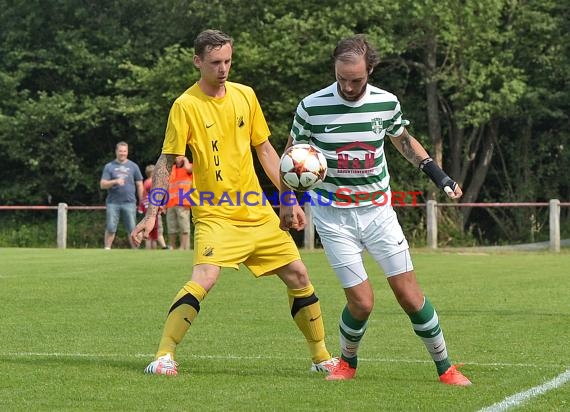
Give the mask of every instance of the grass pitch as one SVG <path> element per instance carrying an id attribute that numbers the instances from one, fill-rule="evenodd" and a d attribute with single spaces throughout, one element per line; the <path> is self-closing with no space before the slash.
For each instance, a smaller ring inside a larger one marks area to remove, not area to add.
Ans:
<path id="1" fill-rule="evenodd" d="M 412 251 L 419 282 L 438 311 L 452 361 L 466 363 L 462 370 L 475 384 L 468 388 L 448 387 L 439 383 L 431 359 L 390 292 L 383 276 L 370 260 L 366 261 L 376 292 L 376 305 L 361 347 L 357 379 L 346 382 L 326 382 L 321 375 L 308 372 L 310 361 L 304 340 L 290 318 L 284 285 L 274 276 L 255 280 L 246 269 L 223 271 L 220 280 L 203 303 L 201 313 L 178 349 L 179 377 L 145 376 L 142 371 L 154 355 L 171 299 L 190 276 L 192 253 L 175 251 L 0 249 L 0 411 L 139 411 L 152 410 L 203 411 L 477 411 L 553 379 L 570 368 L 570 254 L 526 253 L 488 254 Z M 329 349 L 338 355 L 338 320 L 345 298 L 321 251 L 303 254 L 323 309 Z M 562 383 L 543 394 L 517 403 L 520 411 L 561 411 L 570 409 L 570 383 Z"/>

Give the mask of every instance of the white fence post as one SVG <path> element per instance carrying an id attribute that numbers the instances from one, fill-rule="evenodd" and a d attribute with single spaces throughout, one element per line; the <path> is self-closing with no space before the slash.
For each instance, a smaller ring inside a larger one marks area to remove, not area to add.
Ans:
<path id="1" fill-rule="evenodd" d="M 555 252 L 560 252 L 560 201 L 557 199 L 551 199 L 549 202 L 549 221 L 550 243 L 550 251 Z"/>
<path id="2" fill-rule="evenodd" d="M 428 200 L 426 204 L 426 214 L 427 236 L 427 247 L 433 249 L 437 249 L 438 228 L 437 227 L 437 202 L 434 200 Z"/>
<path id="3" fill-rule="evenodd" d="M 57 247 L 61 249 L 66 249 L 67 232 L 67 203 L 58 203 L 57 226 Z"/>
<path id="4" fill-rule="evenodd" d="M 313 222 L 312 211 L 310 205 L 306 204 L 304 208 L 306 219 L 306 225 L 304 229 L 304 250 L 314 250 L 315 246 L 315 230 Z"/>

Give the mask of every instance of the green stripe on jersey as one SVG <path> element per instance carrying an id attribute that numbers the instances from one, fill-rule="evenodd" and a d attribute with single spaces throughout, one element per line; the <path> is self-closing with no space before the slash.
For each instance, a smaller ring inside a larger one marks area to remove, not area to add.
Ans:
<path id="1" fill-rule="evenodd" d="M 367 122 L 361 123 L 328 124 L 324 124 L 314 125 L 311 126 L 311 132 L 316 134 L 321 133 L 325 133 L 329 134 L 334 133 L 348 133 L 371 132 L 371 124 L 368 120 Z"/>
<path id="2" fill-rule="evenodd" d="M 367 103 L 356 107 L 348 106 L 343 104 L 333 105 L 317 105 L 309 107 L 305 107 L 305 109 L 310 116 L 314 116 L 334 114 L 347 114 L 366 113 L 392 111 L 396 108 L 397 102 L 391 101 L 379 102 Z"/>

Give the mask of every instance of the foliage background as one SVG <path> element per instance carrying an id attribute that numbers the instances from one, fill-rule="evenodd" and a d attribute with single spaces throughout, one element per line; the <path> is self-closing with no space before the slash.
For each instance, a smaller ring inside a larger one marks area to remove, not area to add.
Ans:
<path id="1" fill-rule="evenodd" d="M 565 171 L 570 168 L 570 114 L 568 3 L 551 0 L 483 0 L 468 3 L 460 0 L 379 2 L 371 0 L 340 1 L 260 0 L 243 1 L 135 0 L 86 2 L 75 0 L 0 0 L 0 145 L 3 166 L 0 170 L 0 204 L 103 204 L 105 193 L 97 188 L 103 165 L 114 157 L 114 144 L 125 139 L 131 146 L 130 157 L 142 167 L 157 160 L 168 112 L 173 100 L 199 77 L 192 64 L 194 36 L 205 28 L 218 28 L 232 35 L 236 40 L 231 79 L 254 86 L 273 133 L 273 142 L 279 152 L 284 147 L 294 109 L 301 98 L 333 81 L 330 55 L 336 42 L 343 36 L 365 32 L 381 53 L 382 61 L 372 76 L 372 83 L 397 94 L 412 125 L 410 129 L 465 190 L 464 201 L 546 201 L 551 198 L 569 199 L 570 187 Z M 449 236 L 486 242 L 533 240 L 545 219 L 542 212 L 532 209 L 481 211 L 466 208 L 448 214 Z M 387 145 L 394 188 L 421 190 L 429 197 L 444 201 L 433 185 Z M 410 217 L 412 226 L 421 223 L 421 216 Z M 568 216 L 568 208 L 562 208 L 563 218 Z"/>

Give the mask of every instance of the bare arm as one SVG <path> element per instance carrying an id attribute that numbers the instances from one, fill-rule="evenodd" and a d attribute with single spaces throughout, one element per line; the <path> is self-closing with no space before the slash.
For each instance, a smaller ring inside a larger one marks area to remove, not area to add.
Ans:
<path id="1" fill-rule="evenodd" d="M 429 155 L 423 146 L 404 128 L 403 132 L 400 136 L 396 137 L 390 136 L 390 139 L 399 152 L 411 163 L 416 167 L 419 167 L 421 161 L 429 157 Z"/>
<path id="2" fill-rule="evenodd" d="M 161 154 L 155 165 L 152 177 L 152 186 L 151 190 L 155 193 L 165 193 L 168 191 L 168 187 L 170 175 L 177 156 L 169 154 Z M 156 216 L 158 213 L 158 209 L 161 204 L 160 199 L 154 196 L 149 204 L 146 214 L 146 218 Z"/>
<path id="3" fill-rule="evenodd" d="M 124 185 L 124 180 L 120 178 L 109 180 L 105 179 L 101 179 L 100 182 L 100 188 L 103 190 L 107 190 L 115 186 L 116 185 Z"/>
<path id="4" fill-rule="evenodd" d="M 280 158 L 268 139 L 266 141 L 254 147 L 258 158 L 265 172 L 276 188 L 280 189 L 281 185 L 279 173 L 279 166 Z"/>
<path id="5" fill-rule="evenodd" d="M 144 217 L 130 234 L 131 240 L 136 246 L 140 245 L 143 239 L 148 239 L 149 234 L 155 226 L 156 220 L 160 207 L 164 205 L 168 199 L 164 197 L 168 191 L 169 177 L 176 159 L 176 155 L 169 155 L 161 154 L 155 165 L 155 168 L 152 175 L 152 187 L 149 192 L 149 200 L 147 210 Z"/>
<path id="6" fill-rule="evenodd" d="M 280 179 L 280 184 L 278 187 L 280 190 L 280 192 L 284 192 L 292 190 L 287 186 L 286 186 L 284 182 Z M 287 142 L 284 149 L 284 152 L 292 146 L 293 140 L 291 135 L 289 135 Z"/>
<path id="7" fill-rule="evenodd" d="M 397 137 L 390 137 L 392 142 L 400 153 L 410 162 L 416 167 L 418 167 L 428 175 L 437 186 L 444 190 L 451 199 L 459 199 L 463 194 L 461 187 L 436 165 L 422 145 L 404 128 L 403 133 Z"/>
<path id="8" fill-rule="evenodd" d="M 141 202 L 143 199 L 143 181 L 141 180 L 135 182 L 136 186 L 137 197 L 139 202 Z"/>
<path id="9" fill-rule="evenodd" d="M 280 227 L 284 230 L 293 229 L 300 230 L 304 228 L 306 224 L 306 218 L 303 209 L 297 203 L 294 194 L 283 195 L 283 192 L 290 191 L 281 181 L 279 169 L 280 158 L 275 150 L 269 141 L 265 142 L 255 147 L 257 155 L 263 167 L 265 172 L 275 186 L 280 192 L 280 201 L 284 195 L 285 203 L 282 201 L 279 209 L 281 222 Z M 287 147 L 291 146 L 291 138 L 289 137 Z"/>
<path id="10" fill-rule="evenodd" d="M 193 173 L 193 165 L 186 156 L 179 156 L 177 157 L 177 161 L 176 163 L 178 167 L 182 167 L 183 168 L 189 173 Z"/>

